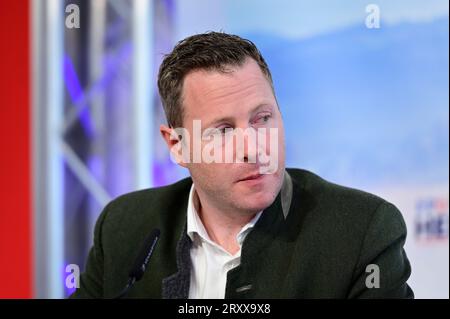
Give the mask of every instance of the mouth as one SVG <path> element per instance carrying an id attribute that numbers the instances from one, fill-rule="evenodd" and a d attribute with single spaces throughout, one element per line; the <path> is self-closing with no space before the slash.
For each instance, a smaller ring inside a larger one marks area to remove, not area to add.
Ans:
<path id="1" fill-rule="evenodd" d="M 251 181 L 256 181 L 262 179 L 264 176 L 264 174 L 260 174 L 256 173 L 257 174 L 253 174 L 246 176 L 246 177 L 239 180 L 238 181 L 238 182 Z"/>

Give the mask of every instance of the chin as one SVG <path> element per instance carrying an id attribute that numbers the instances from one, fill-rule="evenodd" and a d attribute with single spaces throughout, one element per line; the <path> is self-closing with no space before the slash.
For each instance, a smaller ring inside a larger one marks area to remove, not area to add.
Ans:
<path id="1" fill-rule="evenodd" d="M 274 201 L 276 197 L 276 194 L 275 196 L 271 194 L 265 193 L 265 194 L 249 196 L 244 199 L 243 198 L 242 204 L 243 202 L 242 208 L 254 212 L 259 212 L 265 209 L 271 205 Z"/>

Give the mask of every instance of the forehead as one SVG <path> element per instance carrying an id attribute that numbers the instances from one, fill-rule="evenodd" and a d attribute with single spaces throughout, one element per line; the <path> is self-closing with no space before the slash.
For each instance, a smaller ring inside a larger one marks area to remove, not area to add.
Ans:
<path id="1" fill-rule="evenodd" d="M 235 113 L 255 106 L 262 103 L 275 103 L 275 100 L 270 83 L 266 77 L 262 72 L 258 64 L 252 59 L 247 59 L 243 65 L 230 67 L 226 72 L 203 70 L 196 70 L 186 75 L 183 85 L 182 100 L 186 118 L 203 118 L 219 114 L 231 115 L 230 112 Z"/>

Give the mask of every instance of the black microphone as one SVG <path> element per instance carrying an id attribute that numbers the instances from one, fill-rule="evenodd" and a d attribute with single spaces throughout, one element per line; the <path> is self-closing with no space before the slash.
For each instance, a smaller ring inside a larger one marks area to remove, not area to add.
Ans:
<path id="1" fill-rule="evenodd" d="M 120 294 L 113 299 L 119 299 L 125 296 L 134 284 L 141 279 L 146 269 L 149 262 L 150 258 L 159 239 L 160 235 L 160 229 L 153 229 L 151 233 L 147 236 L 139 253 L 132 267 L 129 272 L 129 276 L 127 284 Z"/>

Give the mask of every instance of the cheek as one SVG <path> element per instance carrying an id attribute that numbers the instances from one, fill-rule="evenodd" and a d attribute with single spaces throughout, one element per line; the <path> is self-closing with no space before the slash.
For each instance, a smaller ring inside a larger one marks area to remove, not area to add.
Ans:
<path id="1" fill-rule="evenodd" d="M 226 188 L 230 170 L 223 166 L 227 165 L 213 163 L 209 164 L 203 163 L 192 163 L 189 165 L 189 169 L 192 176 L 203 185 L 207 186 L 210 189 L 219 189 Z"/>
<path id="2" fill-rule="evenodd" d="M 285 145 L 285 139 L 283 123 L 281 122 L 280 121 L 280 125 L 278 129 L 278 145 L 279 145 L 278 149 L 280 154 L 284 156 L 283 157 L 284 159 Z"/>
<path id="3" fill-rule="evenodd" d="M 285 148 L 285 143 L 284 132 L 285 131 L 281 130 L 281 133 L 279 137 L 279 153 L 283 155 L 283 159 L 284 158 Z"/>

